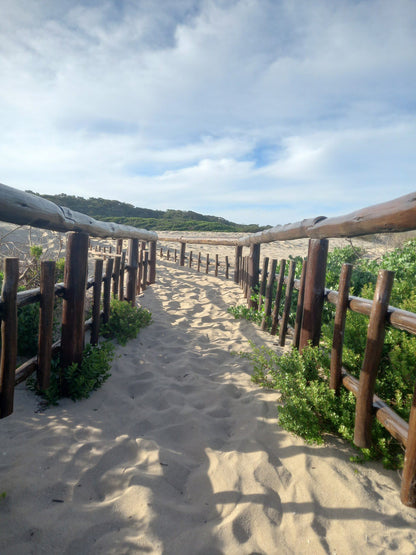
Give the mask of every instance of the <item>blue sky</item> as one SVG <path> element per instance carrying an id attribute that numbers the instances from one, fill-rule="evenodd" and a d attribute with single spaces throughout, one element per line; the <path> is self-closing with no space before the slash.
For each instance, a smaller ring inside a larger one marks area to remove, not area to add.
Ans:
<path id="1" fill-rule="evenodd" d="M 0 0 L 0 122 L 0 182 L 21 189 L 117 199 L 148 208 L 193 210 L 245 223 L 280 224 L 320 215 L 337 215 L 416 190 L 416 0 L 152 0 L 134 1 Z"/>

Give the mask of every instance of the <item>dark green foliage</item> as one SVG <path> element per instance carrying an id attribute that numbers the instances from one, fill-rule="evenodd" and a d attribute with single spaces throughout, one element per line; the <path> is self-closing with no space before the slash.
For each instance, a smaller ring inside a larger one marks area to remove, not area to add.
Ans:
<path id="1" fill-rule="evenodd" d="M 27 357 L 31 357 L 35 355 L 37 351 L 38 343 L 39 313 L 39 303 L 35 303 L 18 308 L 18 354 Z"/>
<path id="2" fill-rule="evenodd" d="M 108 341 L 99 346 L 87 345 L 83 353 L 83 358 L 80 365 L 74 363 L 63 372 L 60 366 L 58 357 L 52 361 L 50 383 L 49 388 L 43 392 L 39 392 L 37 386 L 35 378 L 28 378 L 27 383 L 28 387 L 33 390 L 42 395 L 47 405 L 56 405 L 62 396 L 61 392 L 65 390 L 69 398 L 75 401 L 89 397 L 90 393 L 99 388 L 110 376 L 111 361 L 114 359 L 114 345 Z"/>
<path id="3" fill-rule="evenodd" d="M 110 200 L 99 198 L 93 198 L 85 199 L 81 197 L 63 194 L 56 195 L 39 195 L 59 205 L 68 207 L 73 210 L 87 214 L 97 219 L 105 221 L 112 221 L 116 223 L 130 225 L 140 228 L 163 230 L 217 231 L 244 232 L 250 233 L 266 229 L 271 226 L 259 226 L 255 224 L 244 225 L 232 222 L 220 217 L 200 214 L 192 211 L 172 210 L 163 211 L 134 207 L 133 205 L 114 200 Z"/>
<path id="4" fill-rule="evenodd" d="M 148 310 L 141 307 L 134 307 L 128 302 L 112 299 L 109 321 L 102 327 L 102 332 L 105 337 L 112 338 L 116 338 L 121 345 L 125 345 L 129 339 L 135 338 L 141 328 L 148 326 L 151 322 L 151 314 Z"/>

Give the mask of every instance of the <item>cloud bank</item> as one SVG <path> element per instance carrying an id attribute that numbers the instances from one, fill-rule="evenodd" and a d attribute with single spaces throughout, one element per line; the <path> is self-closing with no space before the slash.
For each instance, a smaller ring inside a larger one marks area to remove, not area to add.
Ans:
<path id="1" fill-rule="evenodd" d="M 12 3 L 1 0 L 0 86 L 0 181 L 17 188 L 118 199 L 148 208 L 197 210 L 246 223 L 283 223 L 317 215 L 339 214 L 415 190 L 416 99 L 416 3 L 412 0 L 314 0 L 190 0 L 81 2 L 16 0 Z"/>

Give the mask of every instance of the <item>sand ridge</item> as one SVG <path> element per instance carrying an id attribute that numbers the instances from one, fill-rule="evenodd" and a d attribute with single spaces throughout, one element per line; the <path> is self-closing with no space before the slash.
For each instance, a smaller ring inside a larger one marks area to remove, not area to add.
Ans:
<path id="1" fill-rule="evenodd" d="M 37 413 L 37 401 L 22 383 L 16 390 L 15 413 L 0 423 L 0 490 L 8 493 L 0 503 L 0 552 L 7 554 L 39 553 L 96 554 L 140 553 L 206 555 L 226 554 L 323 553 L 414 553 L 416 512 L 400 505 L 398 473 L 386 471 L 377 463 L 359 467 L 347 461 L 354 450 L 334 438 L 326 447 L 306 446 L 303 441 L 281 430 L 277 424 L 278 392 L 261 390 L 250 381 L 250 363 L 232 353 L 249 350 L 248 341 L 275 347 L 273 338 L 249 322 L 236 320 L 226 312 L 227 307 L 243 301 L 240 289 L 232 282 L 159 261 L 157 283 L 145 291 L 138 300 L 153 313 L 153 323 L 125 347 L 118 347 L 111 378 L 90 399 L 76 403 L 65 399 L 60 406 Z"/>

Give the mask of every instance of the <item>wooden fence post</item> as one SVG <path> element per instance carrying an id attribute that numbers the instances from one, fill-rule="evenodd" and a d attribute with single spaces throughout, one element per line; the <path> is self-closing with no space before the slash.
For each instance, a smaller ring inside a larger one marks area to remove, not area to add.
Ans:
<path id="1" fill-rule="evenodd" d="M 207 254 L 206 257 L 206 269 L 205 273 L 208 274 L 209 270 L 209 265 L 210 263 L 209 258 L 209 254 Z"/>
<path id="2" fill-rule="evenodd" d="M 139 295 L 141 291 L 142 287 L 143 269 L 144 264 L 143 261 L 143 255 L 144 251 L 140 248 L 139 253 L 138 267 L 137 276 L 137 287 L 136 294 Z"/>
<path id="3" fill-rule="evenodd" d="M 112 289 L 112 293 L 114 298 L 117 298 L 120 278 L 120 272 L 121 258 L 120 256 L 116 256 L 114 260 L 113 284 Z"/>
<path id="4" fill-rule="evenodd" d="M 257 309 L 257 301 L 252 300 L 251 296 L 255 293 L 255 289 L 259 283 L 259 275 L 260 253 L 260 243 L 258 243 L 251 245 L 248 266 L 248 284 L 249 288 L 248 301 L 248 306 Z"/>
<path id="5" fill-rule="evenodd" d="M 150 241 L 149 248 L 149 284 L 154 284 L 156 281 L 156 241 Z"/>
<path id="6" fill-rule="evenodd" d="M 107 323 L 109 319 L 110 313 L 111 288 L 111 282 L 113 267 L 114 260 L 110 258 L 106 261 L 106 265 L 104 281 L 103 302 L 103 323 Z"/>
<path id="7" fill-rule="evenodd" d="M 180 266 L 184 266 L 185 264 L 185 256 L 186 242 L 181 242 L 180 257 Z"/>
<path id="8" fill-rule="evenodd" d="M 261 325 L 261 330 L 267 330 L 267 320 L 271 313 L 272 301 L 273 287 L 274 283 L 277 264 L 277 260 L 273 258 L 272 262 L 270 272 L 268 276 L 267 283 L 265 291 L 264 314 Z"/>
<path id="9" fill-rule="evenodd" d="M 401 502 L 407 506 L 416 508 L 416 388 L 415 386 L 413 397 L 411 410 L 409 420 L 408 439 L 406 447 L 402 477 L 401 492 Z"/>
<path id="10" fill-rule="evenodd" d="M 307 260 L 303 260 L 299 289 L 298 297 L 296 314 L 294 335 L 293 346 L 297 349 L 299 349 L 300 337 L 301 332 L 303 311 L 304 301 L 305 283 L 307 264 Z"/>
<path id="11" fill-rule="evenodd" d="M 285 301 L 284 311 L 282 317 L 282 321 L 279 332 L 279 342 L 280 346 L 284 346 L 287 332 L 289 318 L 294 284 L 295 270 L 296 264 L 295 260 L 291 260 L 289 267 L 288 279 L 286 288 Z"/>
<path id="12" fill-rule="evenodd" d="M 264 257 L 263 261 L 263 265 L 261 275 L 258 304 L 258 309 L 260 312 L 263 300 L 262 297 L 266 296 L 265 295 L 266 289 L 267 275 L 269 259 L 268 257 Z"/>
<path id="13" fill-rule="evenodd" d="M 272 316 L 272 320 L 271 335 L 275 335 L 276 333 L 279 320 L 279 311 L 281 299 L 282 291 L 284 280 L 284 275 L 286 263 L 286 259 L 281 259 L 280 264 L 279 273 L 277 281 L 277 286 L 275 298 L 275 302 L 273 311 Z"/>
<path id="14" fill-rule="evenodd" d="M 380 270 L 378 276 L 370 317 L 367 334 L 367 340 L 362 369 L 360 373 L 359 388 L 357 397 L 354 438 L 354 443 L 359 447 L 368 449 L 371 445 L 371 428 L 373 417 L 373 399 L 376 377 L 381 357 L 384 342 L 386 317 L 391 292 L 394 278 L 394 272 L 384 270 Z"/>
<path id="15" fill-rule="evenodd" d="M 303 317 L 299 348 L 301 352 L 307 345 L 310 340 L 313 346 L 318 346 L 320 337 L 322 314 L 324 300 L 326 267 L 329 241 L 326 239 L 311 239 L 309 242 L 306 277 Z"/>
<path id="16" fill-rule="evenodd" d="M 43 261 L 41 264 L 40 287 L 40 301 L 39 324 L 38 347 L 37 382 L 39 390 L 44 391 L 49 387 L 52 352 L 53 326 L 53 312 L 55 296 L 54 292 L 55 276 L 55 269 L 56 263 L 53 261 Z"/>
<path id="17" fill-rule="evenodd" d="M 1 298 L 4 304 L 4 312 L 1 324 L 1 333 L 2 343 L 1 348 L 0 371 L 1 382 L 0 385 L 0 418 L 4 418 L 13 413 L 15 374 L 17 355 L 17 289 L 19 274 L 19 258 L 6 258 L 4 265 L 4 279 Z"/>
<path id="18" fill-rule="evenodd" d="M 193 253 L 192 249 L 189 253 L 189 268 L 193 267 L 192 266 L 192 262 L 193 258 L 192 259 Z"/>
<path id="19" fill-rule="evenodd" d="M 146 250 L 144 253 L 143 268 L 142 287 L 142 291 L 146 290 L 147 288 L 147 284 L 148 264 L 148 254 L 149 254 Z"/>
<path id="20" fill-rule="evenodd" d="M 87 275 L 88 257 L 88 234 L 79 232 L 70 232 L 68 235 L 64 277 L 64 283 L 65 293 L 63 303 L 61 341 L 61 360 L 62 372 L 60 378 L 62 395 L 67 394 L 64 378 L 65 369 L 73 363 L 80 363 L 82 359 L 82 354 L 84 347 L 84 311 Z"/>
<path id="21" fill-rule="evenodd" d="M 343 264 L 340 277 L 334 325 L 333 339 L 330 362 L 330 380 L 329 387 L 335 390 L 337 395 L 339 395 L 342 379 L 342 355 L 346 316 L 347 316 L 349 292 L 352 269 L 352 264 Z"/>
<path id="22" fill-rule="evenodd" d="M 227 255 L 225 258 L 225 277 L 228 281 L 229 277 L 229 269 L 230 265 L 229 262 L 229 258 Z"/>
<path id="23" fill-rule="evenodd" d="M 234 281 L 237 285 L 240 281 L 240 274 L 241 270 L 240 266 L 242 254 L 242 251 L 243 247 L 241 246 L 236 246 L 235 249 L 235 254 L 234 275 Z"/>
<path id="24" fill-rule="evenodd" d="M 201 262 L 201 252 L 199 252 L 198 256 L 197 267 L 197 271 L 200 272 Z"/>
<path id="25" fill-rule="evenodd" d="M 127 301 L 131 303 L 133 307 L 135 305 L 137 282 L 138 254 L 138 239 L 129 239 L 128 244 L 128 259 L 127 272 L 128 272 L 126 289 L 127 287 Z"/>
<path id="26" fill-rule="evenodd" d="M 124 287 L 125 267 L 125 261 L 126 253 L 123 251 L 121 254 L 120 269 L 119 290 L 118 296 L 119 300 L 124 300 Z"/>
<path id="27" fill-rule="evenodd" d="M 100 323 L 100 315 L 101 311 L 100 309 L 101 293 L 102 285 L 103 263 L 102 259 L 95 260 L 94 279 L 93 294 L 92 317 L 92 325 L 90 335 L 90 343 L 97 346 L 98 342 Z"/>
<path id="28" fill-rule="evenodd" d="M 215 256 L 215 271 L 214 273 L 215 277 L 218 277 L 219 258 L 219 256 L 217 253 Z"/>

